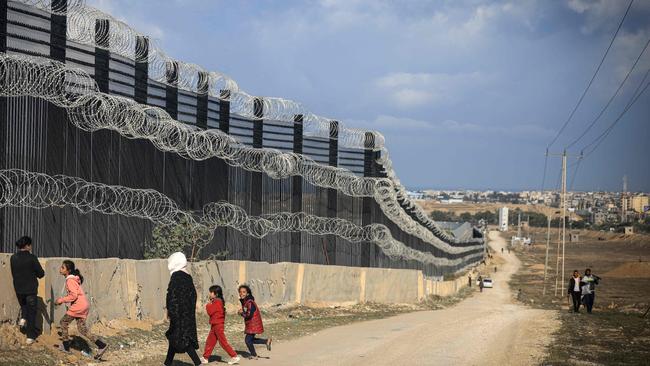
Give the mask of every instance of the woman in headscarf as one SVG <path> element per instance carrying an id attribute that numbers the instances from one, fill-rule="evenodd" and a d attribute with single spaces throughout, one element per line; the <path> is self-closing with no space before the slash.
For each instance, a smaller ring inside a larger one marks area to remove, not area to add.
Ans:
<path id="1" fill-rule="evenodd" d="M 167 291 L 166 300 L 166 305 L 169 322 L 169 328 L 166 333 L 169 344 L 168 349 L 167 356 L 164 364 L 168 366 L 172 364 L 174 357 L 176 353 L 187 353 L 195 365 L 200 365 L 201 361 L 196 351 L 199 347 L 196 326 L 196 319 L 195 315 L 196 309 L 197 294 L 193 283 L 193 279 L 187 271 L 187 261 L 185 255 L 179 251 L 171 255 L 168 259 L 168 269 L 171 275 Z"/>

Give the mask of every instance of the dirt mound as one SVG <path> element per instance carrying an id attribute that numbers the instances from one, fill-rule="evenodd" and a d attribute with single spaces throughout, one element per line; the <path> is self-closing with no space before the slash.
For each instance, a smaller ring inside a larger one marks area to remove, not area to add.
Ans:
<path id="1" fill-rule="evenodd" d="M 618 278 L 650 278 L 650 262 L 627 262 L 608 272 L 604 274 L 604 276 Z"/>

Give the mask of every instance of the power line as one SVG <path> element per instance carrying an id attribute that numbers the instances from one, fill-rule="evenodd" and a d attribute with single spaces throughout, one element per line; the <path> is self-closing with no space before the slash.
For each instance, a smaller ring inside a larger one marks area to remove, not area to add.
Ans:
<path id="1" fill-rule="evenodd" d="M 620 84 L 613 95 L 610 98 L 606 104 L 601 110 L 599 114 L 596 117 L 590 124 L 582 133 L 582 134 L 565 147 L 566 150 L 572 147 L 586 135 L 600 118 L 602 117 L 604 113 L 609 107 L 620 91 L 629 78 L 631 74 L 636 67 L 643 54 L 644 54 L 650 43 L 650 37 L 644 47 L 627 73 L 625 77 Z"/>
<path id="2" fill-rule="evenodd" d="M 583 151 L 594 144 L 597 144 L 585 154 L 585 157 L 589 155 L 594 152 L 609 134 L 622 118 L 650 86 L 650 82 L 645 84 L 642 90 L 637 93 L 636 92 L 623 110 L 616 119 L 612 122 L 608 128 L 603 131 L 600 135 L 593 140 L 582 149 Z M 646 81 L 645 80 L 648 75 L 647 71 L 642 81 Z M 641 83 L 639 87 L 643 84 Z"/>
<path id="3" fill-rule="evenodd" d="M 575 113 L 581 104 L 583 100 L 591 86 L 603 64 L 605 59 L 609 52 L 625 20 L 634 1 L 635 0 L 631 0 L 626 10 L 624 15 L 619 24 L 616 31 L 613 36 L 609 44 L 587 86 L 580 97 L 569 116 L 561 128 L 553 139 L 548 145 L 547 148 L 550 148 L 557 140 L 573 117 Z"/>

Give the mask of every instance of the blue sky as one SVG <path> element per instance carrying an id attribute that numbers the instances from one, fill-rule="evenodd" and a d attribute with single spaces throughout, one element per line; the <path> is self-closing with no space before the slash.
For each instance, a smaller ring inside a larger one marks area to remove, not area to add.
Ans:
<path id="1" fill-rule="evenodd" d="M 156 39 L 171 56 L 231 75 L 248 94 L 282 97 L 299 101 L 315 113 L 342 121 L 352 127 L 380 130 L 385 135 L 394 165 L 402 183 L 409 187 L 524 190 L 541 188 L 545 149 L 568 116 L 591 77 L 628 4 L 627 0 L 511 1 L 390 1 L 386 0 L 236 1 L 179 0 L 165 1 L 89 0 L 89 4 L 108 12 Z M 629 190 L 650 191 L 650 91 L 645 92 L 596 151 L 581 162 L 573 187 L 578 190 L 621 190 L 623 174 L 628 176 Z M 560 151 L 591 122 L 622 80 L 650 37 L 650 1 L 637 0 L 584 102 L 551 150 Z M 615 119 L 650 66 L 650 50 L 646 51 L 620 95 L 584 139 L 568 152 L 576 154 Z M 548 164 L 546 187 L 556 187 L 560 161 L 553 157 Z"/>

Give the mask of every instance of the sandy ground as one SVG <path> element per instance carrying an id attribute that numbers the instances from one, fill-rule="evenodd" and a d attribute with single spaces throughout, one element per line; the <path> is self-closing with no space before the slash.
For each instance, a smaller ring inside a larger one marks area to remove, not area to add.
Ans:
<path id="1" fill-rule="evenodd" d="M 276 344 L 269 358 L 253 361 L 258 365 L 404 365 L 537 365 L 545 353 L 545 347 L 551 342 L 551 335 L 560 325 L 554 311 L 531 309 L 515 303 L 507 283 L 512 274 L 519 268 L 520 263 L 515 254 L 503 254 L 505 262 L 493 277 L 495 287 L 474 295 L 454 307 L 442 310 L 411 313 L 385 319 L 332 328 L 293 341 Z M 490 245 L 498 254 L 506 242 L 496 232 L 490 232 Z M 269 355 L 265 351 L 259 355 Z M 245 361 L 241 364 L 253 364 Z"/>

